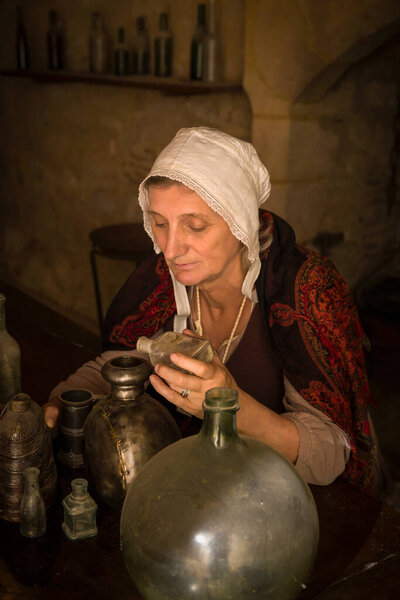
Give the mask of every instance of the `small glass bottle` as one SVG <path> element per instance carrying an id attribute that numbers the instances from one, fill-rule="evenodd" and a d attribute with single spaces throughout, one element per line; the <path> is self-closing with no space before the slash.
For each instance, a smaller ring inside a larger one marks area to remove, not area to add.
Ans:
<path id="1" fill-rule="evenodd" d="M 17 35 L 16 39 L 17 45 L 16 49 L 17 51 L 17 68 L 21 70 L 26 70 L 30 67 L 29 60 L 28 47 L 24 23 L 23 9 L 22 6 L 17 6 Z"/>
<path id="2" fill-rule="evenodd" d="M 66 496 L 62 502 L 64 510 L 64 521 L 62 524 L 62 528 L 66 536 L 71 540 L 83 539 L 97 535 L 98 531 L 96 523 L 96 518 L 97 504 L 89 494 L 87 490 L 88 483 L 86 479 L 82 478 L 72 479 L 71 486 L 72 490 L 70 494 Z"/>
<path id="3" fill-rule="evenodd" d="M 64 67 L 64 41 L 63 28 L 56 10 L 51 10 L 49 13 L 49 28 L 47 34 L 48 66 L 50 70 L 62 70 Z"/>
<path id="4" fill-rule="evenodd" d="M 94 73 L 103 73 L 107 71 L 108 65 L 108 43 L 106 34 L 103 23 L 102 16 L 97 11 L 92 14 L 92 24 L 89 41 L 90 71 Z"/>
<path id="5" fill-rule="evenodd" d="M 161 13 L 159 21 L 159 31 L 155 39 L 155 76 L 171 76 L 172 72 L 172 39 L 171 34 L 168 28 L 168 13 Z"/>
<path id="6" fill-rule="evenodd" d="M 204 56 L 205 26 L 206 8 L 205 4 L 198 4 L 197 25 L 191 44 L 191 67 L 190 78 L 193 80 L 203 80 Z"/>
<path id="7" fill-rule="evenodd" d="M 114 52 L 114 68 L 115 74 L 122 76 L 129 74 L 129 53 L 127 47 L 125 43 L 125 33 L 124 28 L 118 28 L 118 42 Z"/>
<path id="8" fill-rule="evenodd" d="M 218 50 L 218 43 L 216 31 L 216 9 L 215 0 L 209 0 L 208 23 L 207 31 L 205 36 L 204 49 L 204 80 L 208 82 L 213 82 L 219 80 Z"/>
<path id="9" fill-rule="evenodd" d="M 205 339 L 169 331 L 162 334 L 155 339 L 151 339 L 144 336 L 139 337 L 136 347 L 139 352 L 149 355 L 150 360 L 153 365 L 161 362 L 177 370 L 185 371 L 181 369 L 171 362 L 169 357 L 172 352 L 178 352 L 210 364 L 213 359 L 213 350 L 209 341 Z"/>
<path id="10" fill-rule="evenodd" d="M 40 491 L 39 482 L 39 478 L 40 470 L 35 467 L 31 467 L 24 470 L 25 484 L 24 493 L 21 501 L 20 518 L 20 532 L 24 537 L 33 538 L 39 537 L 45 533 L 46 529 L 46 511 L 44 501 Z"/>
<path id="11" fill-rule="evenodd" d="M 132 70 L 134 74 L 143 75 L 150 73 L 150 46 L 144 16 L 137 17 L 137 31 L 134 42 L 132 56 L 133 62 L 133 66 Z"/>
<path id="12" fill-rule="evenodd" d="M 6 325 L 5 307 L 6 297 L 0 293 L 0 404 L 5 404 L 13 396 L 21 392 L 21 355 L 19 345 L 15 339 L 7 332 Z"/>

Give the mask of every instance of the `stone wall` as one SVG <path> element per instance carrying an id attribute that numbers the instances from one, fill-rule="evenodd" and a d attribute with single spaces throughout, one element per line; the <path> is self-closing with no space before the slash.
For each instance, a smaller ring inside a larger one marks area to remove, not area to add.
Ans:
<path id="1" fill-rule="evenodd" d="M 88 233 L 95 227 L 116 222 L 142 219 L 136 204 L 137 187 L 156 155 L 181 126 L 211 125 L 253 142 L 271 174 L 272 192 L 267 206 L 288 220 L 296 229 L 298 241 L 329 254 L 356 292 L 389 273 L 399 276 L 399 226 L 398 172 L 394 191 L 389 187 L 398 170 L 398 155 L 394 152 L 396 124 L 399 131 L 398 112 L 400 54 L 398 0 L 280 0 L 217 0 L 223 78 L 243 83 L 245 92 L 204 95 L 170 96 L 158 91 L 84 84 L 40 84 L 24 79 L 0 78 L 1 115 L 0 171 L 2 204 L 0 210 L 0 266 L 13 281 L 50 304 L 96 328 L 94 302 L 88 255 Z M 46 68 L 45 35 L 49 9 L 58 9 L 66 24 L 68 69 L 82 71 L 88 66 L 87 35 L 93 9 L 103 13 L 112 40 L 118 26 L 124 25 L 131 45 L 135 16 L 146 13 L 151 37 L 156 33 L 158 13 L 168 7 L 175 43 L 174 76 L 186 78 L 189 70 L 189 45 L 194 26 L 197 0 L 121 0 L 117 5 L 109 0 L 88 0 L 78 4 L 67 0 L 4 0 L 0 5 L 0 67 L 15 67 L 15 4 L 24 5 L 33 69 Z M 133 265 L 102 259 L 100 273 L 106 305 Z"/>
<path id="2" fill-rule="evenodd" d="M 283 0 L 279 3 L 260 0 L 246 3 L 246 47 L 244 85 L 251 102 L 253 114 L 252 139 L 272 175 L 272 192 L 268 207 L 288 220 L 295 229 L 300 242 L 328 254 L 335 262 L 351 286 L 357 290 L 388 274 L 400 276 L 399 252 L 400 232 L 399 175 L 396 196 L 389 189 L 389 184 L 400 158 L 392 151 L 396 143 L 395 134 L 399 129 L 400 65 L 399 6 L 397 0 L 380 1 L 356 0 L 348 2 L 301 0 Z"/>
<path id="3" fill-rule="evenodd" d="M 0 77 L 1 115 L 0 171 L 2 204 L 0 219 L 0 261 L 9 278 L 41 299 L 78 320 L 85 319 L 92 328 L 97 328 L 94 295 L 89 263 L 89 232 L 96 227 L 128 220 L 140 221 L 142 217 L 136 201 L 138 185 L 150 168 L 156 156 L 181 127 L 204 125 L 219 128 L 241 138 L 250 139 L 251 117 L 249 102 L 244 92 L 172 96 L 159 91 L 122 87 L 63 83 L 51 84 L 35 83 L 27 79 Z M 87 37 L 91 10 L 100 10 L 110 32 L 125 24 L 129 44 L 132 40 L 135 16 L 147 14 L 150 36 L 156 32 L 158 13 L 169 5 L 171 27 L 175 43 L 174 76 L 188 79 L 190 38 L 194 30 L 197 2 L 184 0 L 167 3 L 162 1 L 118 2 L 89 0 L 84 3 L 45 0 L 29 2 L 5 0 L 0 6 L 1 67 L 15 67 L 15 5 L 23 4 L 33 69 L 46 69 L 45 36 L 50 8 L 58 9 L 64 20 L 68 39 L 67 65 L 69 70 L 88 71 Z M 243 21 L 244 5 L 241 0 L 221 0 L 218 7 L 218 20 L 222 47 L 232 60 L 224 62 L 223 78 L 240 83 L 243 63 Z M 134 265 L 104 258 L 99 258 L 99 273 L 105 307 L 111 299 Z"/>

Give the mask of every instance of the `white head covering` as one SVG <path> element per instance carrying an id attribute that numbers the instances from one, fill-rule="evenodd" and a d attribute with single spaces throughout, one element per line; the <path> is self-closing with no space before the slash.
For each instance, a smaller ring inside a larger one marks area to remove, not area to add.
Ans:
<path id="1" fill-rule="evenodd" d="M 258 208 L 269 196 L 271 187 L 268 171 L 261 162 L 254 147 L 250 144 L 220 131 L 205 127 L 180 129 L 170 143 L 162 150 L 149 173 L 139 186 L 139 202 L 144 214 L 144 228 L 153 241 L 156 254 L 161 252 L 154 237 L 148 212 L 149 204 L 146 182 L 150 176 L 163 176 L 182 183 L 194 191 L 218 214 L 225 220 L 234 236 L 244 244 L 247 249 L 249 266 L 242 287 L 242 293 L 255 302 L 257 298 L 253 287 L 260 271 L 259 246 L 259 223 Z M 186 325 L 186 320 L 190 313 L 189 302 L 185 286 L 178 282 L 171 271 L 177 309 L 177 316 L 174 323 L 174 329 L 180 332 Z"/>

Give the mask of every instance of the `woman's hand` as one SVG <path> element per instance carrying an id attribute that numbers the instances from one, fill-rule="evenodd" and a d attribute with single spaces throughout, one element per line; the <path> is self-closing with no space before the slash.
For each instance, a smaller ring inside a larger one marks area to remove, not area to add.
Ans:
<path id="1" fill-rule="evenodd" d="M 61 404 L 61 400 L 59 398 L 55 397 L 45 404 L 42 407 L 45 422 L 47 426 L 55 432 L 56 430 L 59 413 Z"/>
<path id="2" fill-rule="evenodd" d="M 150 381 L 156 391 L 172 403 L 198 418 L 203 418 L 203 410 L 202 406 L 207 390 L 216 387 L 224 387 L 238 390 L 237 383 L 215 352 L 212 363 L 206 363 L 179 353 L 171 353 L 170 358 L 171 362 L 191 373 L 184 373 L 159 362 L 155 367 L 155 375 L 150 375 Z M 181 394 L 188 389 L 189 393 L 184 399 Z"/>

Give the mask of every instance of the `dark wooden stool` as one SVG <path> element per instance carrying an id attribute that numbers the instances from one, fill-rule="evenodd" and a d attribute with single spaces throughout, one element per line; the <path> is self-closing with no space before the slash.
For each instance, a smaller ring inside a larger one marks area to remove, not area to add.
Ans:
<path id="1" fill-rule="evenodd" d="M 138 263 L 146 257 L 151 251 L 153 247 L 152 241 L 144 230 L 142 223 L 121 223 L 97 228 L 90 232 L 89 237 L 91 242 L 90 259 L 92 271 L 99 325 L 100 332 L 103 337 L 104 330 L 104 324 L 101 297 L 99 283 L 96 260 L 96 255 L 119 260 L 132 260 Z"/>

